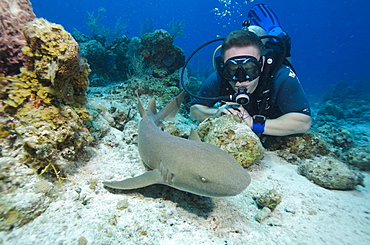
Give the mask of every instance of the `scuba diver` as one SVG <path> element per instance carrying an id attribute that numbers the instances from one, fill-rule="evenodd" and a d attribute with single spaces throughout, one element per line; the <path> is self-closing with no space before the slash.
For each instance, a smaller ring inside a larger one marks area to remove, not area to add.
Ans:
<path id="1" fill-rule="evenodd" d="M 244 29 L 231 31 L 223 40 L 221 51 L 221 56 L 214 59 L 217 64 L 217 71 L 213 72 L 205 81 L 196 95 L 191 102 L 190 113 L 191 118 L 202 121 L 207 118 L 212 118 L 227 114 L 238 115 L 261 139 L 263 135 L 282 136 L 307 132 L 311 125 L 311 117 L 309 103 L 296 74 L 290 62 L 290 36 L 281 28 L 278 18 L 266 4 L 256 4 L 248 13 L 248 20 L 243 22 Z M 218 101 L 222 102 L 221 106 L 215 107 Z"/>

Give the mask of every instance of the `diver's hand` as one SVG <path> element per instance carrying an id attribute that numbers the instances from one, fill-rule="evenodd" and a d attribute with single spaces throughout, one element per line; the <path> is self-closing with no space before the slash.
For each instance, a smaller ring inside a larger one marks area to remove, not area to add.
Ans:
<path id="1" fill-rule="evenodd" d="M 239 111 L 239 107 L 242 107 L 239 104 L 231 102 L 226 102 L 225 104 L 219 107 L 217 112 L 217 116 L 228 115 L 232 114 L 233 115 L 237 115 L 237 114 Z"/>
<path id="2" fill-rule="evenodd" d="M 240 119 L 246 122 L 249 127 L 253 126 L 252 125 L 252 118 L 248 112 L 242 105 L 232 102 L 225 102 L 227 103 L 220 107 L 219 107 L 217 112 L 217 116 L 226 115 L 235 115 L 239 117 L 240 117 Z"/>

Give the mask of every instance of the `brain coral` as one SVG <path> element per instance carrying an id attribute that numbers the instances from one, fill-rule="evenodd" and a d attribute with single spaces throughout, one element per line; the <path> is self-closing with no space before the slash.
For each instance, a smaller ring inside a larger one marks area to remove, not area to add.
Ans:
<path id="1" fill-rule="evenodd" d="M 23 35 L 22 30 L 23 24 L 35 18 L 32 8 L 28 0 L 2 0 L 0 3 L 0 14 L 1 18 L 0 25 L 0 73 L 3 73 L 5 75 L 13 75 L 19 73 L 19 68 L 23 66 L 25 62 L 25 58 L 21 50 L 21 49 L 26 42 Z"/>

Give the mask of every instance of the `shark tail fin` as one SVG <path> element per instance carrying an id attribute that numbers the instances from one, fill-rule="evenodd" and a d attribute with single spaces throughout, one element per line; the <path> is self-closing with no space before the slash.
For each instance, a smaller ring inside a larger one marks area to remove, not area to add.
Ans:
<path id="1" fill-rule="evenodd" d="M 161 120 L 170 120 L 175 117 L 181 105 L 186 94 L 186 90 L 183 90 L 180 94 L 165 107 L 161 110 L 162 111 L 157 112 L 156 105 L 156 101 L 153 97 L 150 101 L 148 105 L 148 114 L 145 110 L 143 106 L 139 97 L 138 93 L 136 93 L 138 101 L 138 106 L 139 112 L 141 116 L 142 117 L 147 114 L 157 123 Z"/>

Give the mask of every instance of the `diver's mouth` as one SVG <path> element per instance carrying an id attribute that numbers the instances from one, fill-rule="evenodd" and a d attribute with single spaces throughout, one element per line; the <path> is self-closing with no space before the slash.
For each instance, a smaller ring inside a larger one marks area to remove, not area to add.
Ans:
<path id="1" fill-rule="evenodd" d="M 247 91 L 249 90 L 249 86 L 235 86 L 235 90 L 238 91 L 240 87 L 245 87 Z"/>

